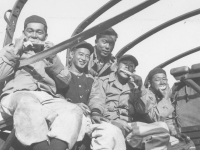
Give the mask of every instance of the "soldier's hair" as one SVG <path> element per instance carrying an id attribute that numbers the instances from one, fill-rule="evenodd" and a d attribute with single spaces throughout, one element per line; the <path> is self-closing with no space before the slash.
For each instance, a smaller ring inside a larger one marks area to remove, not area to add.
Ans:
<path id="1" fill-rule="evenodd" d="M 111 35 L 116 37 L 117 38 L 118 38 L 118 34 L 116 33 L 114 29 L 110 28 L 107 29 L 100 33 L 96 35 L 96 40 L 97 40 L 103 36 L 104 35 Z"/>

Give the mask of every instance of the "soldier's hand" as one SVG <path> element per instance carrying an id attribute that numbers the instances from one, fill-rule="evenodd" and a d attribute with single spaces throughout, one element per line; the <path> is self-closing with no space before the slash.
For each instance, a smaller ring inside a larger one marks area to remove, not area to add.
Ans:
<path id="1" fill-rule="evenodd" d="M 53 43 L 49 41 L 45 41 L 44 44 L 44 50 L 46 50 L 54 46 L 54 44 Z"/>
<path id="2" fill-rule="evenodd" d="M 16 38 L 15 40 L 14 49 L 14 53 L 17 54 L 22 54 L 23 52 L 23 47 L 24 43 L 27 39 L 27 38 L 23 33 L 20 38 Z"/>
<path id="3" fill-rule="evenodd" d="M 44 50 L 46 50 L 54 46 L 54 44 L 53 43 L 49 41 L 45 41 L 44 46 Z M 57 55 L 52 55 L 47 58 L 45 59 L 52 63 L 53 62 L 53 58 L 57 57 L 55 56 Z"/>
<path id="4" fill-rule="evenodd" d="M 133 73 L 131 76 L 135 83 L 138 87 L 140 90 L 143 84 L 142 78 L 140 76 Z"/>
<path id="5" fill-rule="evenodd" d="M 183 142 L 188 143 L 190 142 L 190 138 L 184 134 L 179 132 L 178 131 L 176 135 L 173 135 L 178 139 Z"/>
<path id="6" fill-rule="evenodd" d="M 84 115 L 86 116 L 90 114 L 91 112 L 88 106 L 83 103 L 77 103 L 77 104 L 82 110 Z"/>
<path id="7" fill-rule="evenodd" d="M 132 127 L 128 125 L 129 124 L 125 121 L 121 120 L 116 120 L 118 121 L 112 121 L 111 123 L 116 126 L 120 128 L 124 136 L 125 136 L 132 131 Z"/>
<path id="8" fill-rule="evenodd" d="M 163 98 L 167 99 L 171 98 L 172 94 L 172 90 L 170 88 L 168 84 L 167 85 L 167 86 L 165 90 L 163 90 L 159 89 L 159 91 L 163 97 Z"/>
<path id="9" fill-rule="evenodd" d="M 104 117 L 100 114 L 96 112 L 92 112 L 91 118 L 94 124 L 95 123 L 101 123 L 102 121 L 109 122 L 109 120 L 108 119 Z"/>

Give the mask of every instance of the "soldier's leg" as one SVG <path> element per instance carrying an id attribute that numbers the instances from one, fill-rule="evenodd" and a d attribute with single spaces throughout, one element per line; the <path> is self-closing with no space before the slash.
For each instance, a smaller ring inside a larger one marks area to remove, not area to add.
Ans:
<path id="1" fill-rule="evenodd" d="M 109 123 L 103 122 L 100 124 L 92 124 L 91 126 L 91 130 L 93 131 L 91 135 L 92 140 L 91 143 L 91 149 L 94 150 L 126 150 L 126 146 L 124 137 L 121 130 L 117 127 Z"/>
<path id="2" fill-rule="evenodd" d="M 17 139 L 24 145 L 29 145 L 47 140 L 47 136 L 48 128 L 46 121 L 43 115 L 42 114 L 42 106 L 36 96 L 30 93 L 25 91 L 24 92 L 20 91 L 22 92 L 16 92 L 5 97 L 1 100 L 1 113 L 4 119 L 13 116 L 15 132 Z"/>
<path id="3" fill-rule="evenodd" d="M 48 103 L 46 103 L 44 104 L 45 108 L 55 112 L 57 115 L 54 120 L 50 121 L 50 130 L 49 128 L 48 136 L 51 138 L 58 139 L 68 144 L 68 148 L 71 149 L 77 141 L 79 133 L 81 128 L 82 122 L 82 118 L 83 114 L 81 108 L 75 104 L 65 101 L 67 100 L 61 99 L 53 99 Z M 55 141 L 54 141 L 55 143 L 57 142 Z"/>

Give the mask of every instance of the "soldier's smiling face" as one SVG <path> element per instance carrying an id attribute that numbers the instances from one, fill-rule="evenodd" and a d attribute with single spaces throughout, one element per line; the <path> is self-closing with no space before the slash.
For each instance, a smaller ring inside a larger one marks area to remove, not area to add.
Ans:
<path id="1" fill-rule="evenodd" d="M 152 78 L 150 82 L 151 88 L 155 91 L 159 91 L 159 88 L 161 90 L 165 90 L 167 88 L 168 80 L 165 74 L 163 73 L 157 73 L 159 74 L 155 74 Z"/>
<path id="2" fill-rule="evenodd" d="M 77 69 L 83 69 L 87 66 L 90 59 L 90 51 L 86 48 L 77 48 L 77 49 L 71 52 L 72 62 Z"/>
<path id="3" fill-rule="evenodd" d="M 29 39 L 27 40 L 29 40 L 34 43 L 34 42 L 36 43 L 40 41 L 45 41 L 47 37 L 46 29 L 44 25 L 40 23 L 28 23 L 26 26 L 25 30 L 24 31 L 25 36 Z"/>

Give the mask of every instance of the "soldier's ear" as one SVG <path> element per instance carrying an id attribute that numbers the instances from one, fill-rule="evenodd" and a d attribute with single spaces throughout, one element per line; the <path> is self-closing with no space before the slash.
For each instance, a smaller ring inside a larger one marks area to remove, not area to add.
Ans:
<path id="1" fill-rule="evenodd" d="M 74 56 L 74 51 L 70 51 L 70 57 L 73 58 Z"/>
<path id="2" fill-rule="evenodd" d="M 147 87 L 148 89 L 151 85 L 150 79 L 147 83 Z"/>
<path id="3" fill-rule="evenodd" d="M 45 38 L 45 42 L 48 36 L 47 32 L 46 34 Z"/>

